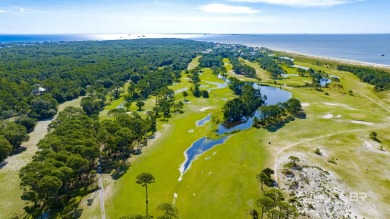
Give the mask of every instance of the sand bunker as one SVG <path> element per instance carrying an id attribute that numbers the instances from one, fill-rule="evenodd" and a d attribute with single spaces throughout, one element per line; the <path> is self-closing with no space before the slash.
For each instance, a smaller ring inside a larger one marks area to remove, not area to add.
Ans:
<path id="1" fill-rule="evenodd" d="M 212 107 L 204 107 L 202 108 L 198 111 L 203 112 L 211 108 Z"/>
<path id="2" fill-rule="evenodd" d="M 326 102 L 322 104 L 325 104 L 323 105 L 333 106 L 337 106 L 345 108 L 351 110 L 355 110 L 355 108 L 353 108 L 345 104 L 337 103 L 330 103 Z"/>
<path id="3" fill-rule="evenodd" d="M 322 117 L 322 118 L 327 119 L 333 118 L 334 115 L 332 114 L 327 114 L 323 116 Z"/>
<path id="4" fill-rule="evenodd" d="M 356 120 L 352 120 L 349 122 L 357 124 L 369 125 L 370 126 L 374 125 L 374 123 L 362 121 Z"/>
<path id="5" fill-rule="evenodd" d="M 310 106 L 310 103 L 301 103 L 301 106 L 304 107 Z"/>

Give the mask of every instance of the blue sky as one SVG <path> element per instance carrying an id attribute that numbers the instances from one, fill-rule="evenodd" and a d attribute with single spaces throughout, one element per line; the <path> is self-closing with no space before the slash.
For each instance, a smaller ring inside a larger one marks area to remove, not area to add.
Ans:
<path id="1" fill-rule="evenodd" d="M 0 33 L 7 34 L 38 34 L 116 33 L 390 33 L 390 0 L 223 0 L 219 1 L 207 0 L 143 0 L 139 1 L 129 0 L 64 0 L 60 1 L 54 0 L 0 0 Z"/>

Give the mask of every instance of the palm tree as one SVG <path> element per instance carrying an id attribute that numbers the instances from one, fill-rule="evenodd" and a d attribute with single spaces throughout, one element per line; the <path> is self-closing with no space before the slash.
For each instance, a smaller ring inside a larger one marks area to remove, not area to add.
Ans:
<path id="1" fill-rule="evenodd" d="M 155 179 L 153 175 L 149 173 L 144 172 L 144 173 L 139 174 L 136 178 L 137 179 L 136 183 L 139 184 L 141 184 L 144 188 L 145 186 L 146 192 L 146 218 L 148 218 L 148 192 L 147 185 L 155 182 Z"/>

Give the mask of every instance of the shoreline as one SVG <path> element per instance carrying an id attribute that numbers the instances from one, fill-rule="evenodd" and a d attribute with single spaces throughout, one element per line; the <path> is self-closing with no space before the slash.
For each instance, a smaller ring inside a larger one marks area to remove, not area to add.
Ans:
<path id="1" fill-rule="evenodd" d="M 374 63 L 360 61 L 352 60 L 337 58 L 321 56 L 308 54 L 296 52 L 288 50 L 278 49 L 270 49 L 271 51 L 276 52 L 282 52 L 280 53 L 290 54 L 294 56 L 300 56 L 305 58 L 316 59 L 323 61 L 332 62 L 336 62 L 338 63 L 352 65 L 366 67 L 371 67 L 383 69 L 390 70 L 390 65 L 389 65 Z M 261 47 L 256 47 L 259 48 Z"/>

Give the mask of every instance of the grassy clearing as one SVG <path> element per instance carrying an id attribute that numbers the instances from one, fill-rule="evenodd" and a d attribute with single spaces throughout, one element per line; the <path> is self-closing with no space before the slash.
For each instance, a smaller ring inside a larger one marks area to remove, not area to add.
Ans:
<path id="1" fill-rule="evenodd" d="M 178 182 L 180 165 L 184 160 L 184 152 L 195 140 L 208 135 L 211 130 L 210 122 L 201 127 L 196 127 L 195 122 L 211 113 L 219 112 L 224 102 L 234 96 L 228 88 L 212 90 L 209 99 L 189 97 L 184 109 L 186 113 L 179 115 L 174 115 L 168 123 L 158 122 L 161 126 L 161 137 L 146 148 L 142 155 L 135 157 L 129 170 L 124 176 L 117 181 L 105 184 L 106 188 L 106 210 L 108 218 L 116 218 L 133 213 L 144 214 L 144 189 L 135 183 L 135 176 L 144 171 L 150 171 L 156 178 L 156 182 L 149 187 L 150 195 L 150 211 L 152 215 L 156 215 L 156 208 L 158 204 L 172 201 L 174 192 L 179 194 L 177 201 L 180 216 L 184 218 L 195 218 L 194 209 L 188 207 L 202 203 L 204 207 L 208 209 L 205 214 L 212 212 L 216 215 L 236 215 L 240 217 L 246 213 L 258 193 L 255 176 L 261 169 L 266 161 L 266 151 L 259 140 L 260 131 L 254 129 L 246 133 L 239 133 L 231 138 L 224 144 L 219 146 L 203 155 L 193 163 L 191 168 L 185 173 L 183 181 Z M 211 178 L 203 178 L 200 184 L 196 175 L 205 168 L 210 168 L 209 161 L 203 158 L 214 152 L 218 153 L 212 159 L 214 174 Z M 240 207 L 233 211 L 222 203 L 216 212 L 215 207 L 206 207 L 209 202 L 221 198 L 231 205 L 237 205 L 237 198 L 245 194 L 239 204 Z M 201 77 L 202 85 L 213 89 L 217 86 L 203 82 L 224 82 L 213 75 L 210 69 L 205 69 Z M 84 210 L 83 218 L 93 218 L 101 213 L 97 203 L 92 207 L 83 206 Z M 220 186 L 218 194 L 212 197 L 208 196 L 215 186 L 206 186 L 211 184 L 216 186 L 221 183 L 221 178 L 226 179 L 225 186 Z M 181 83 L 169 87 L 176 90 L 189 86 L 188 81 L 182 79 Z M 254 136 L 244 143 L 240 140 L 243 135 Z M 239 188 L 233 197 L 229 195 L 233 188 Z M 184 100 L 181 94 L 176 94 L 177 100 Z M 246 176 L 241 179 L 231 180 L 242 174 Z M 193 185 L 190 191 L 186 190 L 188 185 Z M 234 174 L 226 174 L 234 169 Z M 199 110 L 208 106 L 207 110 Z M 194 200 L 193 193 L 197 194 Z M 147 102 L 153 101 L 151 97 Z M 209 190 L 204 190 L 205 186 Z"/>
<path id="2" fill-rule="evenodd" d="M 29 134 L 30 138 L 29 141 L 23 143 L 22 146 L 26 147 L 26 151 L 16 155 L 9 157 L 6 161 L 7 163 L 4 167 L 0 168 L 0 218 L 10 218 L 17 217 L 24 214 L 23 206 L 24 208 L 25 202 L 21 198 L 22 192 L 19 187 L 20 181 L 19 176 L 19 170 L 29 162 L 30 162 L 38 149 L 36 146 L 40 139 L 44 138 L 47 133 L 47 128 L 51 121 L 39 121 L 33 132 Z M 79 107 L 82 96 L 80 98 L 60 104 L 58 108 L 59 112 L 68 106 L 72 106 Z"/>
<path id="3" fill-rule="evenodd" d="M 262 79 L 262 82 L 270 82 L 274 81 L 270 78 L 270 74 L 268 72 L 261 68 L 259 64 L 257 63 L 251 62 L 247 60 L 240 58 L 240 62 L 241 61 L 245 64 L 249 66 L 254 68 L 256 71 L 257 78 L 258 77 Z"/>
<path id="4" fill-rule="evenodd" d="M 309 88 L 287 88 L 305 104 L 304 108 L 308 119 L 293 121 L 274 133 L 269 133 L 276 162 L 278 157 L 296 154 L 308 160 L 314 165 L 318 165 L 332 172 L 347 185 L 345 192 L 367 192 L 368 196 L 367 203 L 374 205 L 381 213 L 389 203 L 390 191 L 390 182 L 387 177 L 390 173 L 382 167 L 390 166 L 390 142 L 388 137 L 390 132 L 389 119 L 390 113 L 386 110 L 390 105 L 382 97 L 387 96 L 388 92 L 377 93 L 372 90 L 373 86 L 362 82 L 353 74 L 336 70 L 332 68 L 297 62 L 298 65 L 311 67 L 317 70 L 322 70 L 340 77 L 341 82 L 344 87 L 344 91 L 340 91 L 331 85 L 327 88 L 323 88 L 324 92 L 319 92 Z M 371 131 L 375 131 L 383 137 L 380 144 L 386 152 L 379 151 L 379 146 L 370 140 L 368 136 Z M 369 217 L 376 214 L 368 209 L 360 209 L 360 213 L 364 216 Z M 322 157 L 314 155 L 314 149 L 318 147 L 327 155 Z M 372 123 L 372 125 L 350 123 L 352 119 Z M 335 158 L 338 166 L 327 162 L 331 157 Z M 354 96 L 347 95 L 346 90 L 353 90 Z M 332 115 L 332 118 L 326 118 L 326 115 Z M 383 213 L 377 217 L 384 217 Z M 277 164 L 279 169 L 282 164 Z M 369 142 L 367 147 L 365 141 Z M 326 91 L 330 95 L 325 95 Z"/>
<path id="5" fill-rule="evenodd" d="M 177 184 L 175 191 L 178 195 L 177 204 L 181 218 L 245 218 L 249 217 L 249 212 L 255 205 L 255 201 L 258 197 L 260 191 L 258 183 L 255 176 L 265 167 L 268 160 L 268 154 L 264 142 L 259 139 L 264 139 L 262 131 L 254 129 L 253 129 L 233 135 L 223 144 L 215 147 L 201 156 L 194 162 L 188 172 L 184 174 L 183 181 Z M 243 141 L 244 138 L 248 140 Z"/>
<path id="6" fill-rule="evenodd" d="M 127 174 L 117 181 L 112 186 L 112 194 L 107 198 L 107 202 L 112 204 L 106 206 L 107 215 L 111 218 L 115 218 L 132 213 L 144 213 L 144 201 L 143 203 L 144 192 L 143 188 L 136 184 L 134 180 L 137 174 L 143 171 L 149 171 L 156 176 L 156 183 L 150 186 L 151 202 L 151 213 L 156 215 L 155 210 L 158 204 L 165 202 L 171 202 L 173 197 L 173 192 L 176 186 L 179 175 L 178 169 L 180 165 L 184 160 L 184 151 L 196 140 L 203 136 L 206 136 L 209 130 L 208 126 L 200 127 L 195 126 L 196 121 L 203 118 L 209 113 L 220 108 L 224 101 L 218 98 L 211 98 L 207 100 L 199 98 L 188 97 L 189 102 L 184 106 L 185 113 L 180 115 L 174 115 L 169 122 L 164 124 L 168 126 L 163 132 L 160 138 L 153 143 L 153 150 L 148 150 L 136 158 Z M 204 112 L 198 111 L 205 106 L 212 107 Z M 201 76 L 208 78 L 207 74 L 211 74 L 211 72 L 206 72 Z M 192 129 L 194 132 L 187 132 Z M 177 99 L 181 98 L 179 94 Z M 177 88 L 181 86 L 177 85 Z"/>
<path id="7" fill-rule="evenodd" d="M 199 56 L 195 57 L 189 64 L 187 68 L 189 70 L 191 70 L 195 68 L 199 65 L 199 59 L 201 58 L 200 54 Z"/>

